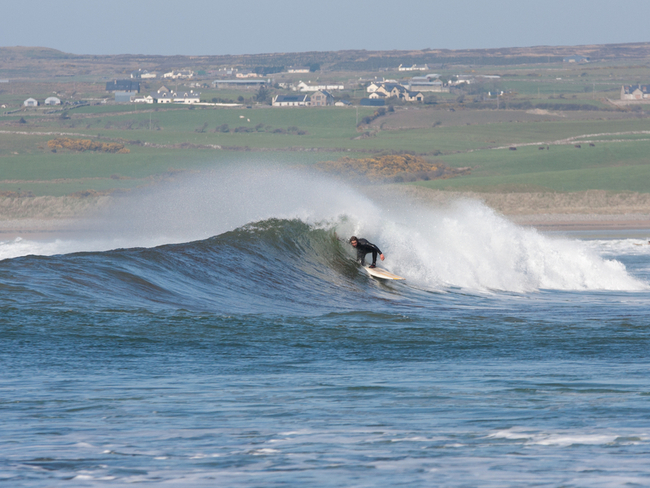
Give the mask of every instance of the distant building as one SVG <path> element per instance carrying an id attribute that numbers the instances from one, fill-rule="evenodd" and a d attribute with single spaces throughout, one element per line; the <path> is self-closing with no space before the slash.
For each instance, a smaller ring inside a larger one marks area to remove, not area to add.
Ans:
<path id="1" fill-rule="evenodd" d="M 403 95 L 403 99 L 406 101 L 411 102 L 423 102 L 424 98 L 424 95 L 419 91 L 414 91 L 406 90 Z"/>
<path id="2" fill-rule="evenodd" d="M 389 98 L 391 97 L 402 98 L 404 93 L 407 89 L 403 86 L 399 84 L 395 83 L 383 83 L 375 92 L 375 94 L 382 94 Z"/>
<path id="3" fill-rule="evenodd" d="M 115 80 L 106 83 L 106 91 L 132 91 L 136 92 L 136 93 L 140 91 L 140 84 L 138 81 L 128 80 Z"/>
<path id="4" fill-rule="evenodd" d="M 316 106 L 325 106 L 332 105 L 334 100 L 332 95 L 328 92 L 324 90 L 316 92 L 310 96 L 310 101 L 309 105 L 313 107 Z"/>
<path id="5" fill-rule="evenodd" d="M 178 71 L 173 71 L 163 74 L 163 78 L 178 79 L 190 79 L 194 77 L 194 72 L 190 70 L 180 70 Z"/>
<path id="6" fill-rule="evenodd" d="M 563 60 L 564 63 L 585 63 L 589 62 L 590 58 L 588 57 L 577 55 L 572 56 L 564 57 Z"/>
<path id="7" fill-rule="evenodd" d="M 154 92 L 144 99 L 143 99 L 141 103 L 162 103 L 189 104 L 200 103 L 200 93 L 192 90 L 186 92 L 160 91 Z M 149 101 L 149 97 L 151 97 L 152 102 Z"/>
<path id="8" fill-rule="evenodd" d="M 226 88 L 235 86 L 244 87 L 259 87 L 264 85 L 271 84 L 271 79 L 245 79 L 227 80 L 221 79 L 219 80 L 215 80 L 211 83 L 217 88 Z"/>
<path id="9" fill-rule="evenodd" d="M 150 72 L 146 70 L 139 69 L 131 73 L 130 77 L 133 79 L 154 79 L 158 77 L 158 73 L 152 72 Z"/>
<path id="10" fill-rule="evenodd" d="M 398 71 L 427 71 L 429 68 L 427 64 L 421 65 L 414 64 L 411 66 L 407 66 L 400 64 L 398 68 Z"/>
<path id="11" fill-rule="evenodd" d="M 650 100 L 650 85 L 623 85 L 621 89 L 621 100 Z"/>
<path id="12" fill-rule="evenodd" d="M 308 106 L 310 102 L 310 96 L 306 94 L 302 95 L 277 95 L 273 98 L 272 102 L 272 106 L 277 107 L 287 107 Z"/>
<path id="13" fill-rule="evenodd" d="M 136 96 L 131 98 L 131 102 L 136 103 L 141 103 L 152 104 L 156 102 L 156 101 L 152 95 L 149 95 L 145 96 L 139 96 L 141 97 Z"/>
<path id="14" fill-rule="evenodd" d="M 48 97 L 44 102 L 45 105 L 61 105 L 61 101 L 59 98 L 55 97 Z"/>
<path id="15" fill-rule="evenodd" d="M 408 90 L 412 91 L 435 92 L 448 92 L 450 91 L 449 87 L 445 87 L 442 81 L 439 80 L 431 81 L 426 77 L 413 77 L 409 82 L 408 86 Z"/>
<path id="16" fill-rule="evenodd" d="M 323 91 L 344 90 L 345 89 L 344 85 L 338 84 L 334 84 L 308 85 L 307 83 L 300 81 L 296 86 L 296 90 L 303 92 L 313 91 L 314 92 L 319 91 Z"/>
<path id="17" fill-rule="evenodd" d="M 114 101 L 117 103 L 129 103 L 131 102 L 133 97 L 137 96 L 138 92 L 136 91 L 115 91 L 114 97 Z"/>
<path id="18" fill-rule="evenodd" d="M 374 82 L 370 83 L 366 89 L 367 92 L 369 93 L 373 93 L 382 85 L 379 83 Z"/>
<path id="19" fill-rule="evenodd" d="M 294 67 L 292 66 L 287 69 L 288 74 L 289 73 L 308 73 L 310 72 L 310 68 L 308 67 L 298 67 L 300 66 Z"/>
<path id="20" fill-rule="evenodd" d="M 29 98 L 23 102 L 23 105 L 27 107 L 34 107 L 39 105 L 39 103 L 36 99 L 32 98 Z"/>

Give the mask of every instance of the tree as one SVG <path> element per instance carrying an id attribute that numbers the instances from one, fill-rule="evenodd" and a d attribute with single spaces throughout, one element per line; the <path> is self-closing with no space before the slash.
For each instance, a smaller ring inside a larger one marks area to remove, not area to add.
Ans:
<path id="1" fill-rule="evenodd" d="M 255 100 L 260 103 L 268 103 L 269 101 L 270 95 L 269 91 L 266 87 L 262 85 L 259 89 L 255 97 Z"/>

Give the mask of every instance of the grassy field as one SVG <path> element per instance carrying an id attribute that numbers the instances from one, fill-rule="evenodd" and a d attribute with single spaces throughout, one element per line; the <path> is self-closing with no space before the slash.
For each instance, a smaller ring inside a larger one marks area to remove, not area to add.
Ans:
<path id="1" fill-rule="evenodd" d="M 590 190 L 627 191 L 650 193 L 650 141 L 596 143 L 594 147 L 582 144 L 580 150 L 572 145 L 550 146 L 549 150 L 539 150 L 537 146 L 519 147 L 516 152 L 505 149 L 495 149 L 462 154 L 449 155 L 442 158 L 449 166 L 472 166 L 472 174 L 466 177 L 447 180 L 438 180 L 416 183 L 429 188 L 453 190 L 490 191 L 550 191 L 569 192 Z"/>
<path id="2" fill-rule="evenodd" d="M 618 98 L 621 84 L 647 83 L 649 60 L 571 65 L 556 62 L 517 66 L 447 67 L 438 71 L 443 79 L 460 74 L 488 74 L 502 77 L 457 93 L 435 94 L 437 104 L 400 104 L 368 125 L 357 125 L 376 110 L 368 107 L 289 108 L 279 109 L 249 102 L 256 90 L 204 89 L 201 98 L 246 99 L 253 108 L 196 107 L 106 103 L 79 107 L 20 108 L 20 103 L 29 96 L 44 98 L 55 93 L 65 100 L 110 98 L 104 90 L 106 74 L 94 76 L 92 61 L 86 60 L 86 72 L 48 82 L 44 77 L 0 85 L 0 103 L 10 106 L 0 116 L 0 192 L 18 192 L 57 196 L 93 191 L 124 190 L 155 183 L 179 172 L 199 171 L 217 166 L 244 163 L 302 165 L 348 156 L 361 158 L 370 154 L 403 152 L 422 155 L 454 167 L 471 167 L 471 174 L 453 179 L 420 182 L 416 184 L 435 189 L 489 191 L 532 191 L 574 192 L 591 190 L 650 192 L 650 105 L 616 108 L 606 100 Z M 52 152 L 47 145 L 48 140 L 67 134 L 72 137 L 125 143 L 129 154 L 60 151 Z M 338 72 L 292 76 L 297 79 L 345 82 L 351 86 L 344 95 L 366 96 L 363 86 L 355 81 L 362 77 L 385 76 L 378 72 Z M 549 109 L 512 109 L 522 102 Z M 486 92 L 506 92 L 498 101 Z M 161 85 L 150 81 L 144 93 Z M 39 73 L 33 65 L 23 73 Z M 588 106 L 589 110 L 576 110 L 576 106 Z"/>

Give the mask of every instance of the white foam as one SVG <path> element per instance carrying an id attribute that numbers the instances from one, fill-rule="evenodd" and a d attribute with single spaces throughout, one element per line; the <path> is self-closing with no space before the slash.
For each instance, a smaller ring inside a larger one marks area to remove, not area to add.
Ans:
<path id="1" fill-rule="evenodd" d="M 570 432 L 566 431 L 562 432 L 531 432 L 514 427 L 516 428 L 499 431 L 489 435 L 488 438 L 505 439 L 524 442 L 526 445 L 557 446 L 565 447 L 573 445 L 608 445 L 616 443 L 619 444 L 635 444 L 643 442 L 645 436 L 639 435 L 634 436 L 634 441 L 629 435 L 621 435 L 608 432 Z"/>
<path id="2" fill-rule="evenodd" d="M 632 277 L 620 262 L 603 257 L 603 248 L 573 239 L 543 235 L 533 229 L 520 227 L 478 201 L 464 200 L 439 208 L 425 207 L 398 197 L 375 202 L 348 185 L 323 177 L 286 169 L 250 166 L 205 173 L 118 199 L 115 204 L 92 221 L 83 222 L 82 239 L 47 242 L 22 240 L 0 243 L 0 260 L 34 253 L 46 255 L 85 251 L 100 251 L 122 247 L 145 247 L 203 239 L 235 229 L 248 223 L 272 218 L 301 220 L 316 225 L 335 225 L 342 236 L 359 235 L 379 245 L 387 257 L 383 266 L 407 278 L 409 284 L 436 290 L 452 286 L 481 291 L 499 290 L 520 293 L 546 289 L 569 290 L 646 290 L 649 285 Z"/>

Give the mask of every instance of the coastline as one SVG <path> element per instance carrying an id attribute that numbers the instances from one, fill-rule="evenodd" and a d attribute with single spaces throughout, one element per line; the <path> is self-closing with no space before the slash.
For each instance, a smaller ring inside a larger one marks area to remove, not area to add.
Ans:
<path id="1" fill-rule="evenodd" d="M 563 232 L 572 233 L 600 231 L 609 233 L 637 231 L 637 235 L 650 238 L 650 194 L 624 193 L 614 193 L 595 191 L 562 194 L 554 193 L 486 193 L 439 191 L 411 185 L 384 185 L 359 188 L 361 192 L 375 198 L 395 197 L 400 198 L 406 197 L 426 205 L 445 206 L 458 199 L 471 199 L 480 201 L 518 225 L 532 227 L 542 232 Z M 112 198 L 107 196 L 81 198 L 66 196 L 62 197 L 10 197 L 0 198 L 0 242 L 12 241 L 18 238 L 34 240 L 49 240 L 71 238 L 76 234 L 84 231 L 83 221 L 97 211 L 110 205 Z"/>

